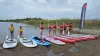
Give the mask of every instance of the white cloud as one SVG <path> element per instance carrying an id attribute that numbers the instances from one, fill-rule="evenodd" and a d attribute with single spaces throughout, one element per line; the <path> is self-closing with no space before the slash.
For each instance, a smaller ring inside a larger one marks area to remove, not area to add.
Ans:
<path id="1" fill-rule="evenodd" d="M 45 8 L 33 8 L 29 7 L 31 8 L 28 7 L 29 10 L 31 11 L 31 10 L 39 12 L 46 12 L 51 13 L 55 13 L 68 12 L 73 12 L 75 10 L 71 8 L 47 8 L 49 7 Z"/>
<path id="2" fill-rule="evenodd" d="M 87 10 L 86 17 L 91 18 L 96 17 L 100 17 L 98 14 L 100 14 L 99 11 L 100 6 L 98 5 L 100 5 L 99 0 L 98 1 L 92 0 L 0 0 L 2 3 L 0 3 L 0 9 L 1 7 L 0 12 L 1 12 L 0 17 L 4 17 L 7 16 L 12 18 L 14 16 L 18 17 L 23 16 L 21 17 L 26 17 L 28 16 L 33 17 L 34 14 L 34 17 L 46 17 L 50 18 L 54 17 L 54 15 L 57 17 L 74 17 L 72 16 L 80 17 L 82 6 L 86 1 L 87 3 Z"/>
<path id="3" fill-rule="evenodd" d="M 38 0 L 39 3 L 45 3 L 43 4 L 48 3 L 44 0 Z"/>
<path id="4" fill-rule="evenodd" d="M 0 0 L 0 2 L 4 2 L 4 0 Z"/>

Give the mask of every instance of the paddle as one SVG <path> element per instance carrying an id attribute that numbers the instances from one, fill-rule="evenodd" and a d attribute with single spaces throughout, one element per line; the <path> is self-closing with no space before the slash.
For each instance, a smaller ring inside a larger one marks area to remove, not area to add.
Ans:
<path id="1" fill-rule="evenodd" d="M 7 32 L 6 40 L 8 40 L 9 39 L 8 34 L 8 30 Z M 9 31 L 11 29 L 8 28 Z"/>
<path id="2" fill-rule="evenodd" d="M 65 33 L 64 28 L 63 26 L 63 36 Z M 63 25 L 64 27 L 64 22 L 63 21 Z"/>
<path id="3" fill-rule="evenodd" d="M 48 36 L 50 36 L 51 30 L 49 27 L 48 29 L 48 33 L 49 31 Z M 48 27 L 50 26 L 49 21 L 48 19 Z"/>

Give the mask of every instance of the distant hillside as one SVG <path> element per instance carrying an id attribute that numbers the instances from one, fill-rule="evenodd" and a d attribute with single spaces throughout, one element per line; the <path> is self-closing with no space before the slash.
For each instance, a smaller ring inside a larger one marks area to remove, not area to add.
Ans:
<path id="1" fill-rule="evenodd" d="M 38 26 L 41 20 L 41 23 L 42 21 L 47 28 L 48 22 L 48 20 L 47 19 L 37 18 L 25 18 L 23 19 L 8 20 L 0 20 L 0 22 L 17 22 L 29 24 L 36 26 Z M 52 25 L 55 23 L 59 24 L 58 25 L 63 22 L 67 24 L 69 24 L 71 21 L 74 25 L 74 27 L 78 28 L 80 23 L 80 19 L 72 19 L 64 18 L 60 18 L 62 19 L 49 20 L 49 23 Z M 85 26 L 84 28 L 100 28 L 100 20 L 85 20 L 85 24 L 84 22 Z"/>

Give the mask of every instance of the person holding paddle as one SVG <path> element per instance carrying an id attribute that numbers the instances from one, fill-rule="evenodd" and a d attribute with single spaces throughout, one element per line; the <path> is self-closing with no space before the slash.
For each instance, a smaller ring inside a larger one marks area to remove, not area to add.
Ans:
<path id="1" fill-rule="evenodd" d="M 67 34 L 67 29 L 66 31 L 67 27 L 67 23 L 66 25 L 63 21 L 63 34 Z"/>
<path id="2" fill-rule="evenodd" d="M 55 23 L 53 26 L 53 35 L 56 35 L 57 24 Z"/>
<path id="3" fill-rule="evenodd" d="M 42 38 L 43 36 L 42 37 L 44 30 L 44 26 L 43 22 L 40 21 L 40 34 L 41 42 L 44 43 L 46 41 Z"/>
<path id="4" fill-rule="evenodd" d="M 40 37 L 42 37 L 44 29 L 44 27 L 43 22 L 40 22 Z"/>
<path id="5" fill-rule="evenodd" d="M 52 28 L 51 25 L 49 24 L 49 20 L 48 23 L 48 31 L 50 33 L 48 33 L 50 37 Z"/>
<path id="6" fill-rule="evenodd" d="M 60 35 L 63 35 L 63 23 L 61 23 L 60 26 Z"/>
<path id="7" fill-rule="evenodd" d="M 71 23 L 69 23 L 69 31 L 71 35 L 73 30 L 72 27 L 73 29 L 73 24 Z"/>
<path id="8" fill-rule="evenodd" d="M 8 29 L 10 30 L 11 40 L 11 42 L 14 37 L 14 27 L 12 23 Z"/>
<path id="9" fill-rule="evenodd" d="M 23 33 L 23 29 L 21 25 L 18 32 L 20 37 L 22 37 Z"/>

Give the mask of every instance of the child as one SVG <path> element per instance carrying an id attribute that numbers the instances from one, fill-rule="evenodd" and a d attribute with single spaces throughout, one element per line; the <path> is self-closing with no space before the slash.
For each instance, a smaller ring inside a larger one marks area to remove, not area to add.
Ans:
<path id="1" fill-rule="evenodd" d="M 48 32 L 49 36 L 50 36 L 52 28 L 51 27 L 49 23 L 48 24 L 48 30 L 49 34 Z"/>
<path id="2" fill-rule="evenodd" d="M 53 26 L 53 35 L 56 35 L 56 29 L 57 27 L 56 22 Z"/>
<path id="3" fill-rule="evenodd" d="M 14 27 L 12 23 L 9 28 L 11 37 L 11 42 L 14 37 Z"/>
<path id="4" fill-rule="evenodd" d="M 71 35 L 73 30 L 72 27 L 73 29 L 73 24 L 71 23 L 69 23 L 69 31 Z"/>
<path id="5" fill-rule="evenodd" d="M 67 29 L 67 25 L 63 22 L 63 28 L 64 34 L 67 34 L 67 30 L 65 29 Z"/>
<path id="6" fill-rule="evenodd" d="M 44 26 L 42 21 L 40 24 L 40 34 L 41 36 L 39 37 L 42 37 L 44 29 Z"/>
<path id="7" fill-rule="evenodd" d="M 61 22 L 60 27 L 60 35 L 64 34 L 63 33 L 63 24 Z"/>
<path id="8" fill-rule="evenodd" d="M 23 33 L 23 29 L 21 25 L 19 29 L 18 33 L 19 31 L 19 36 L 22 37 Z"/>
<path id="9" fill-rule="evenodd" d="M 44 26 L 42 21 L 40 24 L 40 34 L 41 42 L 45 43 L 43 42 L 45 42 L 43 38 L 42 37 L 44 29 Z"/>

